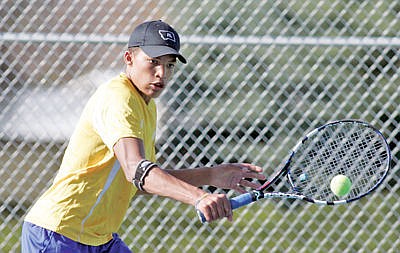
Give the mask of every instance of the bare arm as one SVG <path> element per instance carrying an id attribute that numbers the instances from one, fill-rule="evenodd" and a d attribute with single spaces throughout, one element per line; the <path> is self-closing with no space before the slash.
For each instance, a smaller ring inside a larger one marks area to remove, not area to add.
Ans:
<path id="1" fill-rule="evenodd" d="M 145 187 L 146 192 L 176 199 L 187 204 L 194 204 L 195 200 L 204 194 L 204 192 L 189 184 L 179 179 L 157 167 L 150 172 L 145 181 Z M 114 147 L 115 154 L 120 163 L 128 181 L 131 182 L 134 178 L 137 166 L 140 161 L 145 158 L 142 140 L 135 138 L 123 138 L 118 141 Z"/>
<path id="2" fill-rule="evenodd" d="M 252 182 L 244 179 L 251 179 L 266 180 L 265 176 L 261 174 L 262 170 L 260 167 L 245 163 L 230 163 L 228 164 L 223 164 L 210 168 L 211 167 L 206 167 L 191 169 L 169 170 L 165 170 L 170 174 L 192 185 L 197 186 L 210 185 L 225 189 L 232 189 L 240 193 L 244 193 L 247 191 L 242 187 L 249 187 L 255 189 L 261 185 L 257 182 Z"/>
<path id="3" fill-rule="evenodd" d="M 195 205 L 196 201 L 206 194 L 204 191 L 189 183 L 176 177 L 172 174 L 168 173 L 160 168 L 156 167 L 151 170 L 145 179 L 144 190 L 149 193 L 167 197 L 177 200 L 190 205 Z M 143 159 L 145 159 L 143 143 L 140 139 L 134 138 L 121 138 L 114 146 L 114 151 L 116 156 L 119 161 L 127 179 L 127 180 L 131 182 L 135 175 L 138 163 Z M 201 201 L 201 205 L 197 206 L 204 214 L 207 220 L 210 221 L 226 217 L 231 220 L 232 218 L 232 213 L 229 201 L 224 194 L 210 194 Z M 184 178 L 188 177 L 186 172 Z"/>

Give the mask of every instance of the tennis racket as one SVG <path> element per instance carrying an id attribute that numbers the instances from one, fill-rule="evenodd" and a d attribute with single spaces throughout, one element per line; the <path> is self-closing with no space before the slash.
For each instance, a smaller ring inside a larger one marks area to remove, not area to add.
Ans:
<path id="1" fill-rule="evenodd" d="M 373 191 L 383 182 L 389 171 L 391 158 L 389 146 L 382 133 L 368 123 L 355 120 L 342 120 L 326 124 L 310 132 L 295 145 L 283 167 L 261 186 L 257 189 L 230 199 L 232 210 L 262 199 L 276 198 L 287 199 L 298 199 L 321 205 L 335 205 L 348 203 L 360 199 Z M 334 194 L 330 188 L 331 179 L 337 175 L 346 175 L 352 183 L 350 190 L 345 196 L 339 197 Z M 265 192 L 272 186 L 285 178 L 290 186 L 288 192 Z M 202 213 L 197 211 L 199 218 L 203 224 L 206 220 Z"/>

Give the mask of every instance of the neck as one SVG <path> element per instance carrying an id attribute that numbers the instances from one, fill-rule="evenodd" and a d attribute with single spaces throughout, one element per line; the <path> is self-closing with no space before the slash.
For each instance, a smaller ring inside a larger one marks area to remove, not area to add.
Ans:
<path id="1" fill-rule="evenodd" d="M 137 88 L 132 79 L 126 71 L 125 74 L 130 82 L 131 84 L 134 88 L 140 95 L 142 97 L 146 104 L 150 104 L 149 103 L 151 99 L 151 98 L 147 96 Z"/>

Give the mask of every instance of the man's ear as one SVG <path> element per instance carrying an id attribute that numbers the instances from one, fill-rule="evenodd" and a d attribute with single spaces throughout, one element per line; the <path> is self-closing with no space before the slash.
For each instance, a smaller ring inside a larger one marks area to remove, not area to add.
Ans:
<path id="1" fill-rule="evenodd" d="M 125 51 L 124 56 L 124 60 L 125 64 L 130 65 L 132 65 L 133 62 L 132 55 L 129 51 Z"/>

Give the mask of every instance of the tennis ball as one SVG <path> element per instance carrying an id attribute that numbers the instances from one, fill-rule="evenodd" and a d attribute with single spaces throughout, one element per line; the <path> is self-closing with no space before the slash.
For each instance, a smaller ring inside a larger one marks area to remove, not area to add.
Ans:
<path id="1" fill-rule="evenodd" d="M 300 182 L 304 182 L 304 181 L 308 180 L 308 175 L 305 171 L 304 173 L 302 173 L 299 177 Z"/>
<path id="2" fill-rule="evenodd" d="M 346 176 L 344 175 L 335 175 L 337 176 L 333 177 L 330 183 L 330 188 L 331 190 L 336 196 L 341 197 L 346 195 L 350 192 L 352 184 L 351 180 Z"/>

